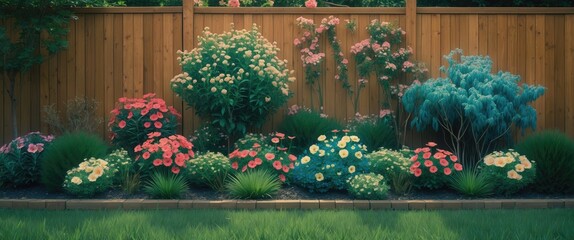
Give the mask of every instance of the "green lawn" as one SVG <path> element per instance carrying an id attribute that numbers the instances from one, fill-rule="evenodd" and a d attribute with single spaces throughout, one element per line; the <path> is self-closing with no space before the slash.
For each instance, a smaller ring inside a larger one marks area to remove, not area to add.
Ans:
<path id="1" fill-rule="evenodd" d="M 207 210 L 125 211 L 60 211 L 0 210 L 0 239 L 194 239 L 360 239 L 522 239 L 574 239 L 574 209 L 550 209 L 546 210 L 498 210 L 454 211 L 241 211 Z"/>

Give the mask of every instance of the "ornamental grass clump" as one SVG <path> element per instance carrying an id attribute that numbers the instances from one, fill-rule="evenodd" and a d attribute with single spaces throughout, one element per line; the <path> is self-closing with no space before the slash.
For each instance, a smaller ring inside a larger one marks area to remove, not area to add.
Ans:
<path id="1" fill-rule="evenodd" d="M 182 116 L 171 106 L 168 106 L 163 99 L 155 97 L 155 94 L 149 93 L 140 98 L 127 98 L 123 97 L 119 99 L 115 109 L 111 110 L 111 117 L 109 121 L 108 126 L 111 132 L 111 139 L 113 144 L 117 146 L 126 149 L 131 155 L 134 151 L 134 148 L 148 139 L 148 134 L 153 132 L 161 134 L 158 137 L 167 137 L 176 133 L 176 128 L 178 124 L 177 118 Z"/>
<path id="2" fill-rule="evenodd" d="M 526 156 L 520 154 L 512 149 L 505 151 L 496 151 L 484 157 L 484 158 L 479 167 L 479 168 L 491 182 L 495 183 L 494 190 L 495 193 L 500 194 L 509 195 L 517 192 L 532 183 L 533 183 L 536 175 L 536 167 L 534 161 L 530 161 Z"/>
<path id="3" fill-rule="evenodd" d="M 281 187 L 281 182 L 276 178 L 274 174 L 266 170 L 250 170 L 250 171 L 238 173 L 234 176 L 231 179 L 227 184 L 226 187 L 231 197 L 242 199 L 258 199 L 271 198 L 278 192 Z"/>
<path id="4" fill-rule="evenodd" d="M 232 31 L 217 34 L 210 32 L 208 27 L 203 31 L 203 35 L 198 40 L 198 47 L 189 52 L 179 52 L 178 60 L 183 69 L 183 73 L 176 76 L 171 80 L 171 86 L 176 95 L 193 108 L 198 116 L 208 120 L 226 130 L 227 134 L 233 136 L 241 136 L 245 134 L 248 128 L 261 126 L 269 115 L 285 104 L 292 94 L 287 83 L 295 80 L 288 69 L 286 60 L 281 60 L 276 56 L 279 50 L 275 43 L 271 43 L 262 36 L 255 24 L 251 30 L 235 30 L 232 23 Z"/>
<path id="5" fill-rule="evenodd" d="M 360 139 L 357 136 L 344 134 L 343 136 L 335 135 L 328 139 L 325 135 L 319 136 L 316 144 L 311 145 L 299 158 L 295 164 L 295 169 L 293 170 L 292 179 L 293 183 L 301 186 L 312 192 L 326 192 L 330 190 L 346 190 L 349 179 L 358 174 L 368 172 L 369 168 L 368 160 L 363 156 L 367 149 L 364 145 L 360 143 Z"/>
<path id="6" fill-rule="evenodd" d="M 145 184 L 144 190 L 151 198 L 160 199 L 177 199 L 181 198 L 185 195 L 188 190 L 188 186 L 184 177 L 180 175 L 167 174 L 160 172 L 155 172 L 151 177 L 146 186 Z"/>
<path id="7" fill-rule="evenodd" d="M 0 176 L 0 181 L 6 184 L 10 184 L 15 187 L 27 186 L 39 182 L 40 178 L 40 171 L 41 165 L 44 155 L 44 149 L 48 148 L 54 138 L 50 135 L 42 135 L 38 132 L 32 132 L 20 137 L 19 137 L 0 147 L 0 172 L 2 173 Z"/>
<path id="8" fill-rule="evenodd" d="M 349 184 L 347 189 L 350 194 L 356 199 L 378 200 L 387 198 L 389 187 L 386 183 L 384 179 L 383 175 L 372 173 L 366 174 L 359 174 L 350 179 Z"/>
<path id="9" fill-rule="evenodd" d="M 178 135 L 172 135 L 168 137 L 161 137 L 161 132 L 153 132 L 148 134 L 149 139 L 140 145 L 137 145 L 134 149 L 136 155 L 137 155 L 135 159 L 139 167 L 139 170 L 143 177 L 149 177 L 152 172 L 160 172 L 168 174 L 170 173 L 177 175 L 180 173 L 181 169 L 187 167 L 188 161 L 194 157 L 194 153 L 192 149 L 193 144 L 187 140 L 184 136 Z"/>
<path id="10" fill-rule="evenodd" d="M 473 169 L 473 170 L 466 169 L 462 171 L 454 174 L 453 175 L 449 184 L 451 188 L 462 194 L 466 196 L 473 197 L 480 197 L 487 196 L 492 194 L 495 186 L 498 183 L 491 181 L 485 173 Z"/>
<path id="11" fill-rule="evenodd" d="M 459 172 L 464 169 L 457 156 L 450 152 L 445 150 L 436 148 L 437 144 L 433 142 L 428 142 L 424 148 L 419 148 L 414 150 L 415 155 L 411 157 L 412 164 L 409 169 L 412 174 L 416 177 L 414 186 L 419 188 L 434 189 L 439 189 L 445 186 L 451 177 L 451 174 L 456 171 Z"/>
<path id="12" fill-rule="evenodd" d="M 220 191 L 224 190 L 224 185 L 231 171 L 231 165 L 228 157 L 220 153 L 208 152 L 198 156 L 190 161 L 188 165 L 188 180 L 191 184 L 199 186 L 207 186 L 215 190 Z"/>
<path id="13" fill-rule="evenodd" d="M 229 154 L 229 158 L 231 163 L 231 168 L 239 172 L 245 172 L 252 169 L 265 170 L 274 175 L 282 182 L 286 182 L 291 172 L 294 168 L 294 164 L 297 159 L 295 155 L 289 153 L 289 146 L 284 142 L 290 142 L 294 138 L 281 133 L 275 133 L 269 137 L 263 137 L 255 135 L 247 135 L 245 139 L 240 139 L 236 145 L 239 147 Z"/>
<path id="14" fill-rule="evenodd" d="M 91 158 L 82 162 L 75 168 L 68 171 L 63 184 L 64 191 L 72 195 L 84 198 L 93 196 L 97 194 L 105 191 L 112 187 L 114 174 L 116 174 L 119 170 L 109 165 L 107 161 L 103 159 Z"/>

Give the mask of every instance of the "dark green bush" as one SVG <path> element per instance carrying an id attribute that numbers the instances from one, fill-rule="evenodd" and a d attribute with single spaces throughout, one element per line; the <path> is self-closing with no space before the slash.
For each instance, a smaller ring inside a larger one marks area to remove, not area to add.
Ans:
<path id="1" fill-rule="evenodd" d="M 392 116 L 388 115 L 382 118 L 377 116 L 369 117 L 364 117 L 360 119 L 356 119 L 349 124 L 347 128 L 361 139 L 361 142 L 366 145 L 369 152 L 376 151 L 382 147 L 388 149 L 399 149 L 399 145 L 396 137 L 394 127 L 393 129 Z"/>
<path id="2" fill-rule="evenodd" d="M 328 137 L 332 134 L 332 130 L 342 129 L 342 125 L 335 120 L 336 119 L 321 116 L 321 114 L 310 110 L 301 110 L 293 114 L 286 116 L 284 120 L 278 128 L 278 131 L 283 133 L 288 136 L 296 136 L 292 143 L 291 150 L 292 153 L 297 155 L 301 153 L 312 144 L 316 143 L 317 139 L 320 135 L 325 135 Z"/>
<path id="3" fill-rule="evenodd" d="M 51 146 L 46 151 L 41 166 L 41 182 L 51 191 L 58 191 L 62 190 L 62 187 L 67 171 L 76 167 L 87 158 L 94 157 L 99 158 L 103 158 L 106 154 L 108 148 L 105 142 L 98 136 L 86 133 L 78 132 L 80 133 L 69 133 L 62 136 L 53 141 Z"/>
<path id="4" fill-rule="evenodd" d="M 193 134 L 190 139 L 193 144 L 195 153 L 199 154 L 203 153 L 212 152 L 220 152 L 218 153 L 228 154 L 228 136 L 224 132 L 224 131 L 215 126 L 211 124 L 206 124 L 195 130 Z"/>
<path id="5" fill-rule="evenodd" d="M 530 160 L 536 162 L 536 178 L 533 185 L 537 191 L 548 193 L 561 193 L 565 191 L 570 192 L 574 190 L 574 141 L 563 133 L 556 131 L 545 131 L 537 133 L 526 138 L 516 146 L 516 150 L 521 154 L 526 156 Z"/>

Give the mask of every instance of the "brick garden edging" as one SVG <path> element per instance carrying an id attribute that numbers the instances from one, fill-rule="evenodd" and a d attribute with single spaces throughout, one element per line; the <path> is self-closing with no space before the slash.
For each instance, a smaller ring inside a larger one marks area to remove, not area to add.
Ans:
<path id="1" fill-rule="evenodd" d="M 421 210 L 454 209 L 536 209 L 559 208 L 574 208 L 574 199 L 511 199 L 461 200 L 263 200 L 259 201 L 251 200 L 160 200 L 138 199 L 92 199 L 86 200 L 72 199 L 68 200 L 62 199 L 0 199 L 0 208 L 17 209 L 84 210 L 133 210 L 156 209 L 234 209 L 241 210 L 272 209 L 276 210 L 285 209 L 295 209 L 308 210 L 317 209 L 370 210 Z"/>

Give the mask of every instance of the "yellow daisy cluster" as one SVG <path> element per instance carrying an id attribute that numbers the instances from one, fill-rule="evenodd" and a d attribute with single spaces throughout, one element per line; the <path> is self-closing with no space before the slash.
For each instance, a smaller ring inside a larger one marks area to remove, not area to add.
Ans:
<path id="1" fill-rule="evenodd" d="M 507 178 L 512 179 L 521 180 L 522 176 L 520 173 L 532 168 L 532 164 L 525 156 L 518 153 L 510 149 L 507 153 L 496 151 L 484 157 L 483 161 L 485 165 L 490 166 L 495 166 L 501 168 L 503 168 L 510 164 L 515 164 L 513 169 L 509 170 L 507 173 Z"/>
<path id="2" fill-rule="evenodd" d="M 90 158 L 81 163 L 80 163 L 78 167 L 68 171 L 67 172 L 68 175 L 77 175 L 72 177 L 70 181 L 72 183 L 78 185 L 82 184 L 83 181 L 81 177 L 79 177 L 79 173 L 83 173 L 88 174 L 87 180 L 91 182 L 96 182 L 99 177 L 103 176 L 105 172 L 109 170 L 108 162 L 102 159 Z"/>

